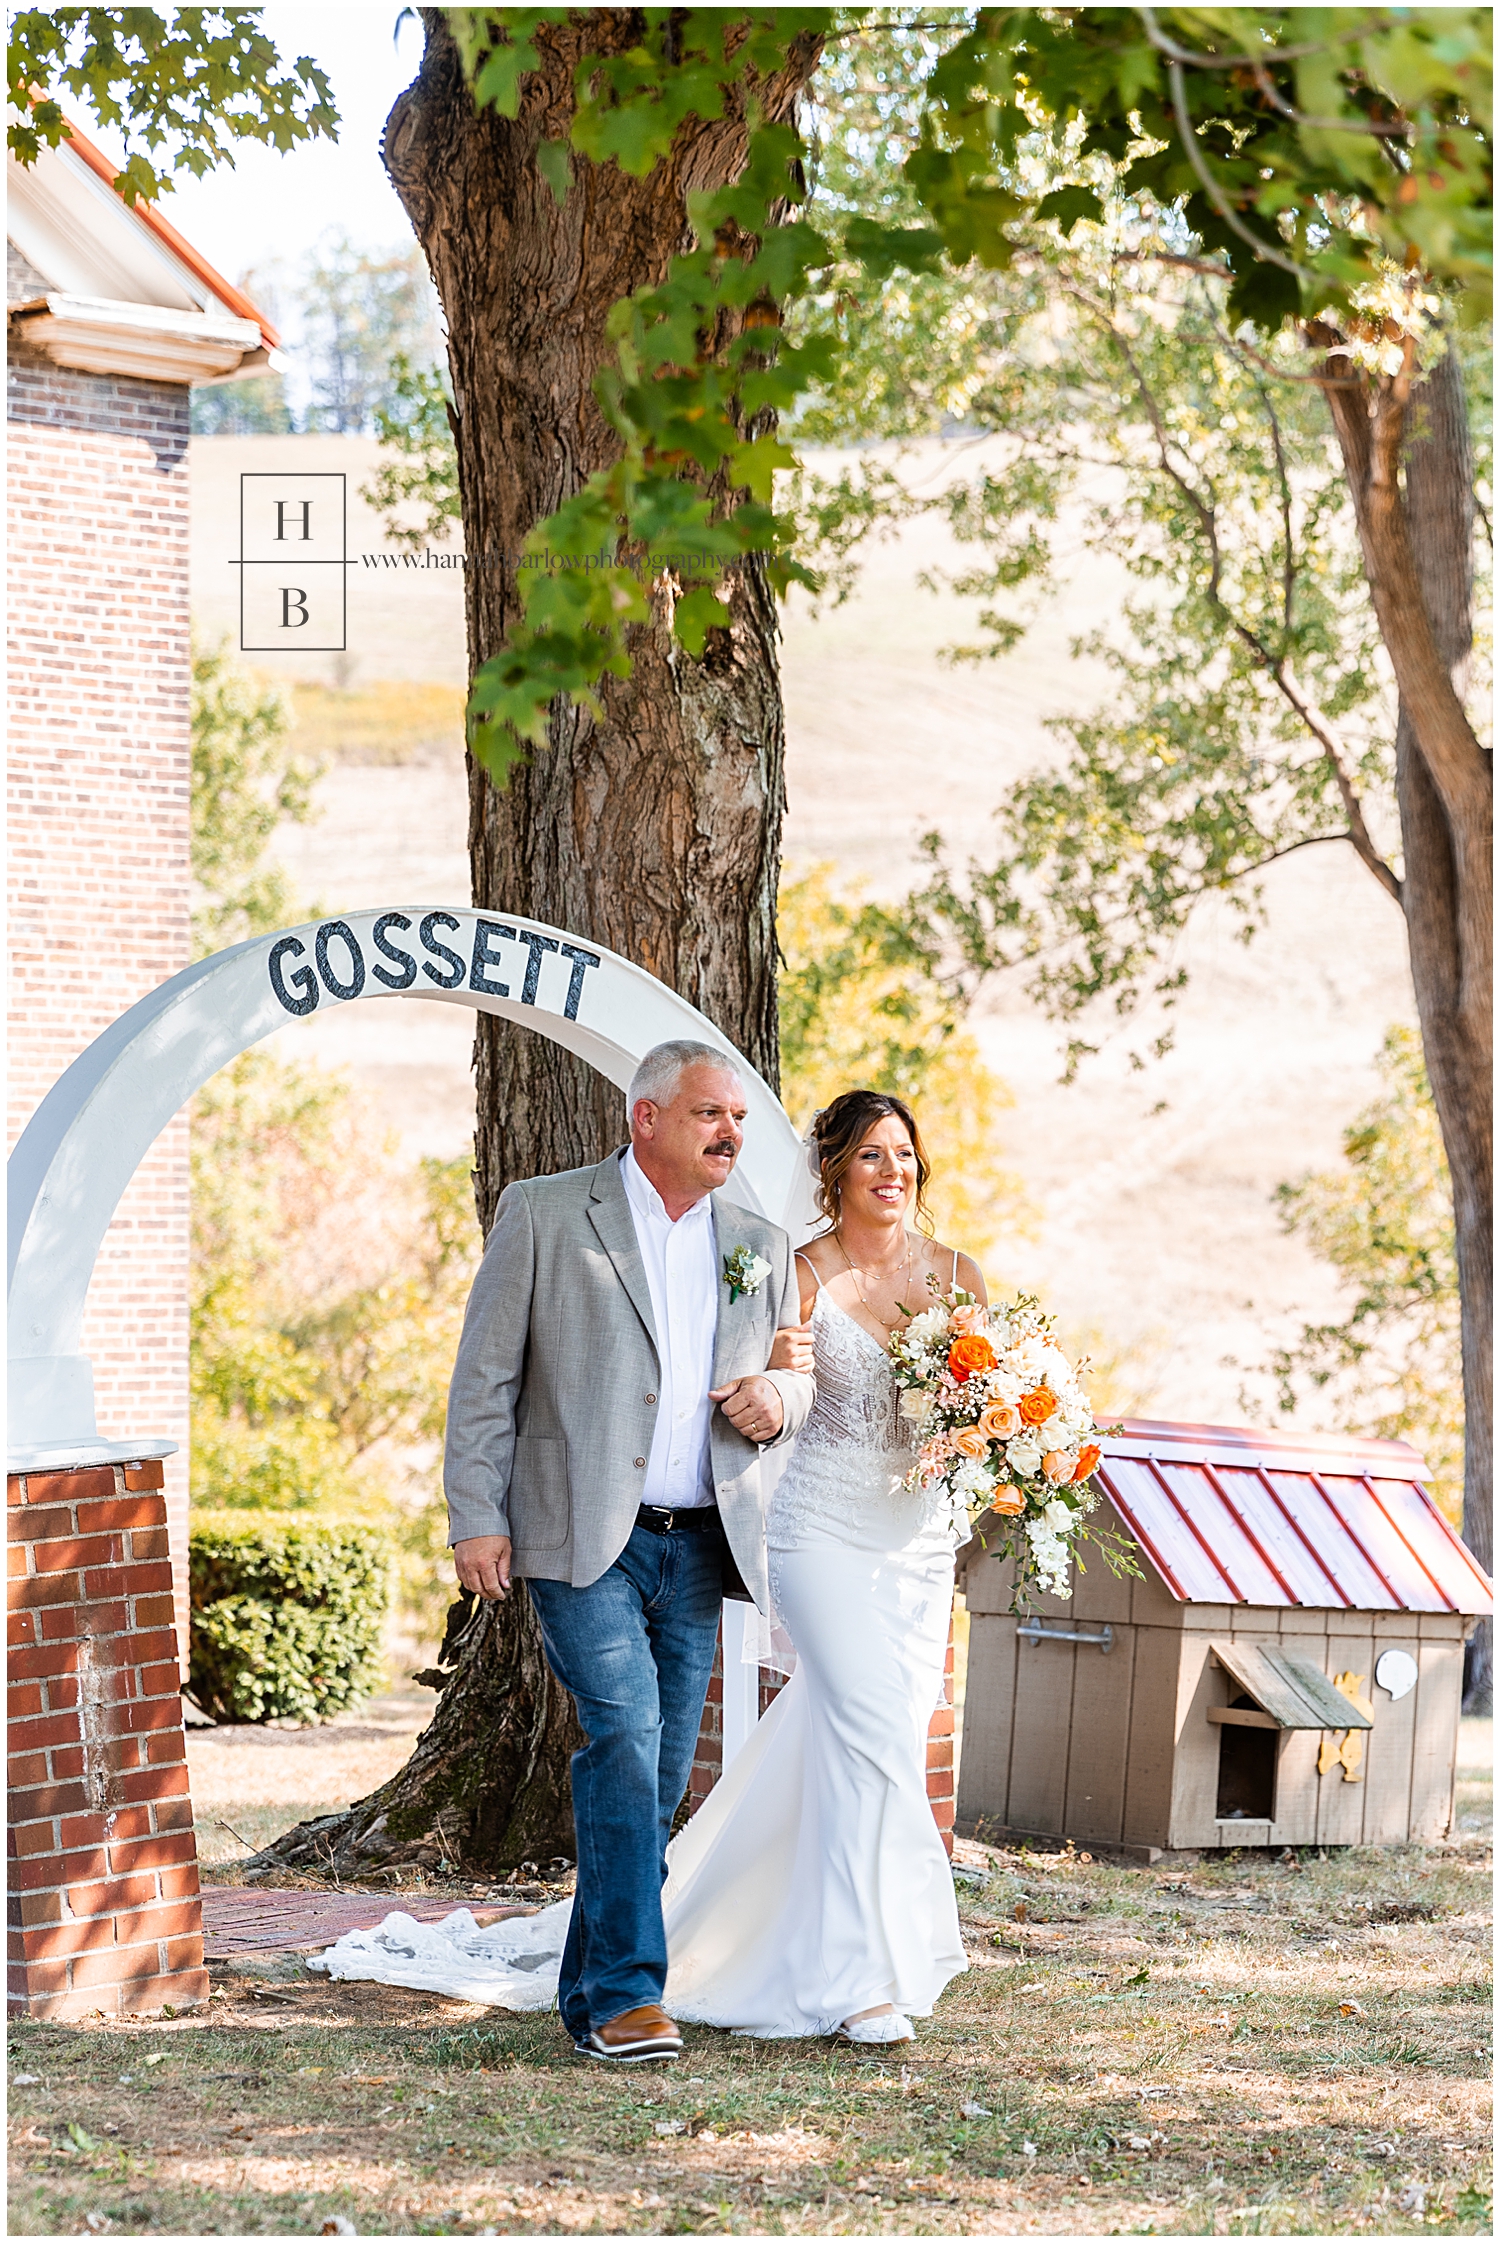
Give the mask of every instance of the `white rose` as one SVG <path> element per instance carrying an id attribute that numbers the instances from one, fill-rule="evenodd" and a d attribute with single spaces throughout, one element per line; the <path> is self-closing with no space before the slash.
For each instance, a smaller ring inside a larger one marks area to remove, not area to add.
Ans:
<path id="1" fill-rule="evenodd" d="M 1054 1536 L 1065 1537 L 1073 1532 L 1077 1516 L 1069 1504 L 1060 1499 L 1054 1499 L 1045 1508 L 1042 1514 L 1042 1521 Z"/>
<path id="2" fill-rule="evenodd" d="M 934 1408 L 934 1398 L 931 1393 L 921 1389 L 906 1389 L 901 1395 L 899 1405 L 900 1414 L 909 1422 L 919 1426 L 925 1423 Z"/>
<path id="3" fill-rule="evenodd" d="M 915 1315 L 904 1329 L 903 1336 L 921 1346 L 938 1338 L 948 1331 L 948 1316 L 946 1311 L 938 1307 L 932 1307 Z"/>
<path id="4" fill-rule="evenodd" d="M 1021 1478 L 1032 1478 L 1040 1467 L 1043 1450 L 1034 1433 L 1028 1430 L 1010 1441 L 1006 1447 L 1006 1458 L 1013 1472 Z"/>

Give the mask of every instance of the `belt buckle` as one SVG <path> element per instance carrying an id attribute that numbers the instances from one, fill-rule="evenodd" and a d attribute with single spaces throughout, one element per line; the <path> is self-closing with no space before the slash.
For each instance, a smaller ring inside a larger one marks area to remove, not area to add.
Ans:
<path id="1" fill-rule="evenodd" d="M 668 1509 L 665 1514 L 662 1525 L 663 1533 L 670 1534 L 673 1529 L 675 1518 L 675 1509 Z"/>

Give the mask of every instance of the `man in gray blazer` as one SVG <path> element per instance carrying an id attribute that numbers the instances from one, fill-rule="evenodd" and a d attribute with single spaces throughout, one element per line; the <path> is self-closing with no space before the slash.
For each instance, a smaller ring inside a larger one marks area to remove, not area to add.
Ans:
<path id="1" fill-rule="evenodd" d="M 725 1592 L 767 1601 L 758 1451 L 792 1439 L 812 1406 L 811 1344 L 801 1325 L 791 1241 L 776 1227 L 712 1196 L 730 1175 L 742 1142 L 746 1103 L 734 1064 L 712 1046 L 674 1041 L 647 1054 L 629 1087 L 631 1147 L 591 1168 L 514 1183 L 504 1192 L 471 1295 L 450 1392 L 444 1477 L 456 1567 L 463 1586 L 487 1598 L 506 1594 L 512 1577 L 527 1579 L 551 1668 L 574 1696 L 588 1743 L 571 1764 L 578 1856 L 577 1890 L 559 1981 L 559 2011 L 580 2052 L 608 2061 L 656 2061 L 680 2054 L 680 2035 L 661 2005 L 668 1965 L 660 1899 L 669 1827 L 688 1784 Z"/>

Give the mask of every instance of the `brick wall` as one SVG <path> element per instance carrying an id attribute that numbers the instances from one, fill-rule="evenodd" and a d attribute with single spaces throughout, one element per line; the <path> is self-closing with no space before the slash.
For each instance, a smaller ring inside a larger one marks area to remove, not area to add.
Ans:
<path id="1" fill-rule="evenodd" d="M 926 1763 L 928 1796 L 933 1816 L 950 1857 L 953 1849 L 955 1808 L 954 1757 L 954 1643 L 951 1623 L 945 1663 L 944 1703 L 934 1712 L 929 1726 Z M 688 1814 L 695 1813 L 721 1776 L 722 1768 L 723 1669 L 722 1632 L 716 1653 L 687 1792 Z M 769 1669 L 760 1669 L 759 1712 L 763 1718 L 786 1679 Z"/>
<path id="2" fill-rule="evenodd" d="M 199 1887 L 176 1659 L 176 1639 L 161 1465 L 150 1463 L 8 1479 L 9 1648 L 8 2007 L 51 2018 L 183 2006 L 206 1999 Z"/>
<path id="3" fill-rule="evenodd" d="M 60 370 L 20 351 L 9 366 L 10 711 L 10 1144 L 58 1075 L 117 1014 L 189 962 L 189 610 L 188 392 L 183 386 Z M 158 1140 L 127 1192 L 100 1256 L 81 1345 L 95 1361 L 100 1431 L 112 1439 L 163 1436 L 181 1444 L 166 1479 L 180 1613 L 186 1615 L 188 1176 L 186 1118 L 179 1115 Z"/>

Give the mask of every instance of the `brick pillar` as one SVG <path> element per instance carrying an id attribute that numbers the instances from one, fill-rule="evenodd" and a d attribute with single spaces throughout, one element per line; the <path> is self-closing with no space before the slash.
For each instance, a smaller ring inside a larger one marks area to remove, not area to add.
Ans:
<path id="1" fill-rule="evenodd" d="M 192 2005 L 207 1998 L 198 1875 L 182 1719 L 162 1465 L 151 1462 L 9 1477 L 9 2010 L 56 2018 Z"/>
<path id="2" fill-rule="evenodd" d="M 954 1638 L 951 1620 L 944 1670 L 943 1701 L 933 1714 L 929 1724 L 926 1759 L 927 1791 L 932 1813 L 950 1858 L 953 1850 L 955 1811 L 954 1758 L 955 1717 L 954 1712 Z"/>
<path id="3" fill-rule="evenodd" d="M 690 1776 L 687 1795 L 689 1815 L 695 1813 L 718 1781 L 722 1770 L 723 1645 L 722 1621 Z"/>
<path id="4" fill-rule="evenodd" d="M 953 1850 L 955 1812 L 953 1679 L 954 1675 L 954 1642 L 951 1622 L 944 1671 L 944 1703 L 936 1709 L 929 1725 L 926 1755 L 926 1782 L 931 1811 L 950 1858 Z M 722 1712 L 723 1678 L 721 1630 L 688 1788 L 689 1813 L 694 1813 L 718 1781 L 722 1768 Z M 762 1719 L 787 1678 L 764 1667 L 760 1670 L 759 1708 Z"/>

